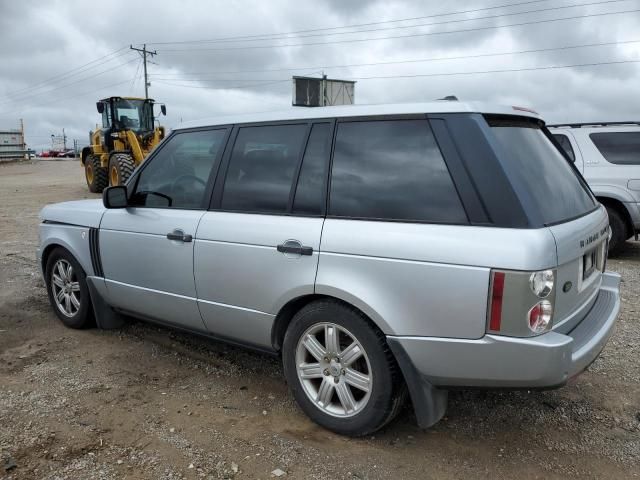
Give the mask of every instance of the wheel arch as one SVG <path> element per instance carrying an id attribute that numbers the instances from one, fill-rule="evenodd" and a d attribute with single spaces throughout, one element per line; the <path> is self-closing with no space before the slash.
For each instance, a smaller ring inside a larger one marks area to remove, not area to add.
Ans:
<path id="1" fill-rule="evenodd" d="M 271 342 L 273 349 L 277 352 L 281 352 L 285 334 L 290 323 L 296 313 L 301 309 L 310 303 L 319 300 L 333 300 L 349 308 L 353 308 L 363 314 L 370 324 L 374 328 L 385 334 L 384 328 L 373 319 L 378 315 L 371 315 L 371 308 L 362 308 L 358 305 L 362 302 L 353 302 L 340 295 L 319 294 L 315 293 L 300 296 L 292 299 L 283 306 L 280 309 L 276 315 L 272 328 L 271 335 Z"/>
<path id="2" fill-rule="evenodd" d="M 92 154 L 92 150 L 91 147 L 87 146 L 88 147 L 84 147 L 81 152 L 81 161 L 83 165 L 86 163 L 86 158 L 87 160 L 88 156 Z"/>
<path id="3" fill-rule="evenodd" d="M 40 258 L 40 266 L 43 276 L 46 272 L 46 268 L 47 262 L 52 252 L 58 247 L 65 250 L 77 260 L 87 276 L 95 275 L 92 265 L 91 256 L 88 238 L 89 234 L 89 228 L 67 226 L 66 228 L 59 226 L 46 233 L 47 238 L 42 244 Z M 82 240 L 82 233 L 84 230 L 86 240 Z"/>

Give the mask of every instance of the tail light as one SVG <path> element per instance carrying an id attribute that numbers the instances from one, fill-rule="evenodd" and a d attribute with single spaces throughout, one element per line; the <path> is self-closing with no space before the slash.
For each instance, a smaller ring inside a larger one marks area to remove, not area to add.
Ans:
<path id="1" fill-rule="evenodd" d="M 493 275 L 491 300 L 491 304 L 489 325 L 489 329 L 495 331 L 500 331 L 501 327 L 502 304 L 504 288 L 504 279 L 505 275 L 504 272 L 494 272 Z"/>
<path id="2" fill-rule="evenodd" d="M 540 271 L 505 271 L 493 270 L 491 274 L 489 304 L 487 315 L 487 332 L 495 334 L 524 337 L 538 335 L 550 330 L 552 326 L 555 297 L 555 270 L 548 269 Z"/>

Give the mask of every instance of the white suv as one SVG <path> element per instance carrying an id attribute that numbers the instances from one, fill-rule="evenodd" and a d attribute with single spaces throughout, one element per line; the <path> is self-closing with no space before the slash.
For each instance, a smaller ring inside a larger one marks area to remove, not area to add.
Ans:
<path id="1" fill-rule="evenodd" d="M 554 125 L 549 125 L 550 130 L 557 141 L 585 178 L 596 197 L 608 210 L 612 235 L 609 246 L 610 252 L 615 253 L 621 249 L 625 241 L 640 230 L 640 122 L 605 122 L 601 123 L 589 123 Z"/>

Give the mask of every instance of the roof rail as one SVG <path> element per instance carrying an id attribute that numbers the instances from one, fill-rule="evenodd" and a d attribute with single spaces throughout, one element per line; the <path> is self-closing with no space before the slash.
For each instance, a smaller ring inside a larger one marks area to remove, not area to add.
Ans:
<path id="1" fill-rule="evenodd" d="M 595 126 L 630 125 L 640 125 L 640 121 L 618 121 L 614 122 L 592 122 L 578 123 L 556 124 L 551 124 L 545 125 L 548 127 L 563 127 L 578 128 L 586 126 Z"/>

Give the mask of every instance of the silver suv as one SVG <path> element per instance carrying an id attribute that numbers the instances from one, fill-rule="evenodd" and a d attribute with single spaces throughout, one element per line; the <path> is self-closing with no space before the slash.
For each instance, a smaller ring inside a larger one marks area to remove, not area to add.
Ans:
<path id="1" fill-rule="evenodd" d="M 300 407 L 318 424 L 342 434 L 364 435 L 382 427 L 399 411 L 408 390 L 420 427 L 434 425 L 445 413 L 448 387 L 559 388 L 598 357 L 612 331 L 620 305 L 617 274 L 604 273 L 609 232 L 606 210 L 597 202 L 573 164 L 561 156 L 541 118 L 526 109 L 445 101 L 424 104 L 330 107 L 240 117 L 188 125 L 174 131 L 134 173 L 125 186 L 111 187 L 99 199 L 48 205 L 41 213 L 39 257 L 54 313 L 69 327 L 117 328 L 127 315 L 281 355 L 287 381 Z"/>
<path id="2" fill-rule="evenodd" d="M 607 208 L 612 234 L 608 249 L 612 254 L 620 251 L 626 240 L 635 234 L 640 230 L 640 122 L 605 122 L 556 125 L 549 127 L 556 140 L 583 175 L 596 197 Z"/>

